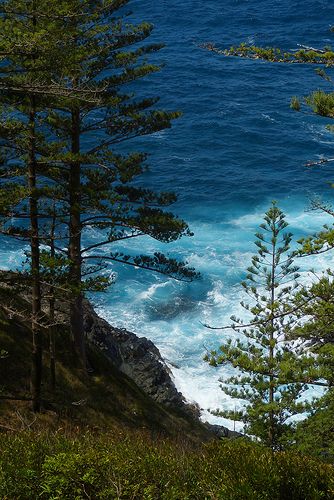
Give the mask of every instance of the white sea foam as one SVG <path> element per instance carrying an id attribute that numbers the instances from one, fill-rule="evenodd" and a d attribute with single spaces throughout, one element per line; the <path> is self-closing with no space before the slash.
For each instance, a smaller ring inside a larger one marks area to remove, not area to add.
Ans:
<path id="1" fill-rule="evenodd" d="M 252 229 L 258 225 L 259 221 L 261 221 L 263 217 L 263 211 L 258 210 L 258 211 L 252 213 L 248 213 L 236 218 L 229 221 L 230 224 L 238 227 Z"/>
<path id="2" fill-rule="evenodd" d="M 201 417 L 203 421 L 208 421 L 215 424 L 226 425 L 230 428 L 240 431 L 242 428 L 242 424 L 238 422 L 232 422 L 219 416 L 215 416 L 210 412 L 224 408 L 226 410 L 234 410 L 240 408 L 240 403 L 237 403 L 224 393 L 220 388 L 219 376 L 223 375 L 224 370 L 219 370 L 220 375 L 216 372 L 215 377 L 209 374 L 207 370 L 201 370 L 191 367 L 187 367 L 180 369 L 173 369 L 175 384 L 189 402 L 195 402 L 200 406 L 202 413 Z"/>
<path id="3" fill-rule="evenodd" d="M 263 113 L 261 113 L 261 117 L 268 121 L 272 122 L 277 123 L 277 120 L 270 116 L 270 115 Z"/>
<path id="4" fill-rule="evenodd" d="M 25 261 L 26 257 L 25 253 L 28 249 L 27 247 L 26 249 L 12 250 L 2 250 L 0 256 L 0 268 L 3 270 L 12 270 L 17 268 L 21 266 L 21 264 Z"/>
<path id="5" fill-rule="evenodd" d="M 170 280 L 168 280 L 162 283 L 159 283 L 151 285 L 148 289 L 142 292 L 138 295 L 138 299 L 141 300 L 151 299 L 153 297 L 157 290 L 164 288 L 170 285 Z"/>

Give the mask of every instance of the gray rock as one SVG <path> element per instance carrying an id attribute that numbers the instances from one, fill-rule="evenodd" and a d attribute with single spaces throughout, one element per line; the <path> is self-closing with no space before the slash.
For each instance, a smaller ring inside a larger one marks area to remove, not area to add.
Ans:
<path id="1" fill-rule="evenodd" d="M 85 300 L 84 311 L 85 330 L 88 340 L 102 349 L 115 366 L 121 371 L 131 378 L 138 386 L 156 402 L 187 413 L 199 419 L 200 411 L 197 405 L 193 405 L 186 402 L 183 396 L 176 388 L 171 376 L 170 370 L 164 361 L 158 349 L 151 341 L 144 337 L 140 337 L 124 329 L 115 328 L 102 318 L 98 316 L 89 302 Z"/>
<path id="2" fill-rule="evenodd" d="M 163 359 L 158 349 L 153 342 L 144 337 L 140 337 L 124 329 L 115 328 L 97 314 L 89 301 L 84 302 L 84 312 L 85 330 L 88 340 L 104 351 L 107 356 L 117 368 L 128 376 L 147 394 L 156 402 L 187 414 L 196 420 L 200 418 L 200 409 L 198 405 L 186 402 L 185 398 L 176 388 L 171 376 L 171 371 Z M 206 423 L 203 425 L 214 435 L 219 438 L 235 438 L 244 436 L 238 432 L 232 431 L 223 426 Z"/>
<path id="3" fill-rule="evenodd" d="M 116 367 L 131 378 L 144 392 L 157 402 L 188 415 L 199 422 L 200 410 L 199 405 L 187 403 L 183 396 L 176 388 L 171 376 L 171 372 L 161 355 L 158 349 L 151 341 L 144 337 L 140 337 L 124 329 L 115 328 L 97 314 L 88 300 L 84 300 L 84 312 L 85 332 L 88 340 L 102 350 Z M 216 437 L 238 437 L 242 435 L 222 426 L 200 423 Z M 68 325 L 68 302 L 59 300 L 56 316 L 58 324 Z M 0 271 L 0 282 L 10 291 L 13 285 L 17 286 L 17 277 L 16 273 L 5 271 Z M 23 284 L 19 295 L 28 303 L 31 299 L 30 294 Z M 19 308 L 26 306 L 19 303 Z M 17 290 L 13 300 L 17 298 Z"/>
<path id="4" fill-rule="evenodd" d="M 211 424 L 207 422 L 206 421 L 205 425 L 207 428 L 209 430 L 219 438 L 230 438 L 228 439 L 244 437 L 244 435 L 236 431 L 233 431 L 223 426 L 214 424 Z"/>

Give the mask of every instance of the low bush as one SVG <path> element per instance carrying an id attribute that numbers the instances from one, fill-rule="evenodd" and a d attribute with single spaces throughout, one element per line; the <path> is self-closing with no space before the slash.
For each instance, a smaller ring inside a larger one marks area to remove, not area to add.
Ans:
<path id="1" fill-rule="evenodd" d="M 258 445 L 241 440 L 214 442 L 197 449 L 190 449 L 165 441 L 153 442 L 143 435 L 112 436 L 108 434 L 96 436 L 90 433 L 80 436 L 67 436 L 29 433 L 15 436 L 7 434 L 0 435 L 0 498 L 5 500 L 22 499 L 77 500 L 81 499 L 186 500 L 190 499 L 207 500 L 313 500 L 334 498 L 334 471 L 333 466 L 303 455 L 287 452 L 274 453 Z"/>

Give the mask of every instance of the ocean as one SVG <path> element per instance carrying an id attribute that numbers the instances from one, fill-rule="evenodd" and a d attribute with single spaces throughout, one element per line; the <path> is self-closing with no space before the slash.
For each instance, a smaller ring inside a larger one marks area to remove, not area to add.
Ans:
<path id="1" fill-rule="evenodd" d="M 326 220 L 322 215 L 308 210 L 310 199 L 319 195 L 330 200 L 333 195 L 330 184 L 333 180 L 330 165 L 310 169 L 305 166 L 306 162 L 332 155 L 333 137 L 325 127 L 328 121 L 307 112 L 296 113 L 289 108 L 291 96 L 304 96 L 316 88 L 331 89 L 330 85 L 315 74 L 315 67 L 304 65 L 285 65 L 223 57 L 201 48 L 201 44 L 210 42 L 223 49 L 243 42 L 264 46 L 277 46 L 289 50 L 297 49 L 299 44 L 317 47 L 329 45 L 334 39 L 329 27 L 334 20 L 334 2 L 322 0 L 182 0 L 133 0 L 129 5 L 132 11 L 130 18 L 135 21 L 147 20 L 156 26 L 149 41 L 166 43 L 166 47 L 150 59 L 164 65 L 161 71 L 134 85 L 133 89 L 139 96 L 161 96 L 159 106 L 163 109 L 180 110 L 184 115 L 174 123 L 172 128 L 138 140 L 129 147 L 149 152 L 150 171 L 140 181 L 157 190 L 173 190 L 179 195 L 173 211 L 188 222 L 195 236 L 167 245 L 148 238 L 118 246 L 120 250 L 146 252 L 162 251 L 184 260 L 201 272 L 201 279 L 189 284 L 177 282 L 163 276 L 121 265 L 110 267 L 117 279 L 107 293 L 92 297 L 100 314 L 113 324 L 149 338 L 156 344 L 171 368 L 176 385 L 188 400 L 197 402 L 203 410 L 203 420 L 229 425 L 233 424 L 210 414 L 209 410 L 239 406 L 221 391 L 219 379 L 232 373 L 227 367 L 211 368 L 202 360 L 206 350 L 216 348 L 231 332 L 205 329 L 203 323 L 219 326 L 228 324 L 231 314 L 243 317 L 244 313 L 240 305 L 243 295 L 240 283 L 255 251 L 254 234 L 272 200 L 276 200 L 285 213 L 296 239 L 319 229 Z M 3 242 L 0 263 L 3 268 L 13 267 L 20 259 L 15 243 Z M 330 264 L 331 256 L 321 256 L 298 263 L 306 270 L 311 267 L 321 270 Z M 90 239 L 99 238 L 98 234 L 90 233 Z"/>

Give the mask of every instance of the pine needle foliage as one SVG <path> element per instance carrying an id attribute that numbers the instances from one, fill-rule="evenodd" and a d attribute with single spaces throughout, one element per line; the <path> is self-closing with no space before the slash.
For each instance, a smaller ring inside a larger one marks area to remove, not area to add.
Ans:
<path id="1" fill-rule="evenodd" d="M 231 56 L 257 60 L 261 60 L 278 63 L 303 64 L 308 63 L 325 65 L 329 67 L 334 65 L 334 53 L 329 46 L 322 50 L 309 47 L 302 48 L 293 52 L 285 51 L 275 47 L 261 47 L 253 45 L 247 45 L 246 43 L 242 43 L 238 46 L 233 46 L 227 49 L 220 49 L 211 43 L 203 45 L 203 48 L 225 56 Z"/>
<path id="2" fill-rule="evenodd" d="M 60 98 L 59 103 L 55 102 L 45 117 L 55 144 L 60 147 L 56 157 L 61 173 L 52 179 L 60 185 L 59 198 L 67 209 L 68 218 L 64 220 L 68 231 L 69 280 L 75 292 L 70 315 L 75 349 L 85 365 L 82 304 L 85 274 L 103 273 L 109 262 L 116 262 L 172 276 L 173 278 L 190 281 L 198 274 L 184 263 L 157 252 L 152 255 L 119 252 L 114 248 L 118 241 L 130 241 L 145 235 L 166 243 L 192 234 L 185 222 L 166 209 L 176 201 L 176 196 L 169 192 L 158 193 L 145 187 L 140 187 L 137 180 L 147 169 L 147 154 L 140 152 L 124 153 L 123 144 L 133 139 L 151 134 L 170 127 L 171 121 L 179 117 L 180 113 L 155 109 L 158 98 L 137 98 L 129 88 L 136 80 L 146 77 L 159 70 L 158 66 L 148 63 L 146 57 L 160 50 L 163 46 L 145 43 L 153 28 L 148 22 L 135 25 L 126 22 L 122 9 L 129 1 L 114 2 L 109 0 L 95 2 L 81 1 L 79 11 L 75 1 L 66 3 L 67 15 L 65 23 L 73 37 L 65 48 L 70 60 L 55 75 L 58 86 L 69 88 L 70 99 Z M 98 231 L 99 240 L 86 244 L 91 231 Z M 94 287 L 94 279 L 92 275 L 87 282 Z M 98 276 L 98 287 L 104 284 Z"/>
<path id="3" fill-rule="evenodd" d="M 316 449 L 314 435 L 318 433 L 322 434 L 322 442 L 325 448 L 332 447 L 330 436 L 330 423 L 332 418 L 334 357 L 332 327 L 334 290 L 333 285 L 333 269 L 326 269 L 318 276 L 313 272 L 314 280 L 307 286 L 302 287 L 294 299 L 294 311 L 296 318 L 295 327 L 291 328 L 290 338 L 298 342 L 303 353 L 303 366 L 304 380 L 311 384 L 322 386 L 328 390 L 322 398 L 310 405 L 315 413 L 310 420 L 302 424 L 298 432 L 298 440 L 302 448 L 304 430 L 312 429 L 308 438 L 307 447 L 311 442 Z M 264 48 L 242 44 L 238 47 L 232 47 L 228 49 L 220 49 L 211 44 L 207 44 L 202 47 L 224 56 L 234 56 L 249 59 L 256 59 L 273 63 L 285 63 L 308 64 L 317 65 L 316 72 L 326 83 L 330 90 L 316 89 L 307 96 L 301 97 L 293 96 L 291 100 L 291 107 L 294 111 L 302 112 L 311 110 L 316 115 L 332 120 L 334 116 L 334 104 L 333 79 L 330 73 L 334 63 L 334 53 L 331 47 L 316 48 L 303 45 L 297 50 L 286 52 L 274 47 Z M 295 256 L 303 256 L 318 255 L 333 250 L 334 246 L 334 224 L 328 223 L 314 234 L 303 238 L 299 242 L 299 250 L 295 252 Z M 327 216 L 334 216 L 333 204 L 325 201 L 320 197 L 314 197 L 311 201 L 310 210 L 320 212 Z M 308 161 L 306 166 L 311 167 L 328 164 L 334 161 L 334 157 L 323 157 L 319 159 Z M 329 133 L 334 133 L 334 126 L 330 123 L 325 126 Z M 321 424 L 326 421 L 326 426 Z M 334 31 L 333 26 L 330 31 Z M 326 453 L 325 449 L 321 450 Z"/>
<path id="4" fill-rule="evenodd" d="M 222 380 L 222 390 L 231 397 L 244 400 L 246 404 L 240 411 L 218 411 L 223 417 L 244 421 L 246 432 L 257 437 L 263 442 L 276 449 L 282 445 L 289 428 L 288 418 L 306 409 L 304 404 L 299 402 L 299 398 L 306 386 L 303 374 L 303 365 L 296 352 L 286 338 L 286 334 L 294 324 L 293 303 L 292 299 L 297 289 L 298 270 L 289 252 L 292 235 L 285 231 L 288 225 L 283 214 L 274 201 L 264 217 L 264 222 L 260 226 L 261 232 L 256 233 L 255 244 L 258 250 L 253 257 L 245 280 L 242 285 L 251 302 L 241 304 L 251 318 L 247 324 L 234 316 L 230 327 L 237 333 L 219 347 L 219 351 L 213 351 L 206 356 L 206 361 L 213 365 L 230 365 L 236 369 L 236 375 Z"/>
<path id="5" fill-rule="evenodd" d="M 1 178 L 0 201 L 0 228 L 3 235 L 29 242 L 30 270 L 27 282 L 31 289 L 31 311 L 26 318 L 31 321 L 33 353 L 31 384 L 34 410 L 39 411 L 40 407 L 42 374 L 41 287 L 40 266 L 41 224 L 40 201 L 45 197 L 47 189 L 45 182 L 39 183 L 39 165 L 48 148 L 47 140 L 40 126 L 40 118 L 47 101 L 56 94 L 52 80 L 53 70 L 62 59 L 56 41 L 60 34 L 59 25 L 39 11 L 52 12 L 50 1 L 30 2 L 9 0 L 0 4 L 0 55 L 1 59 L 0 78 L 0 132 L 1 154 L 0 174 Z"/>

